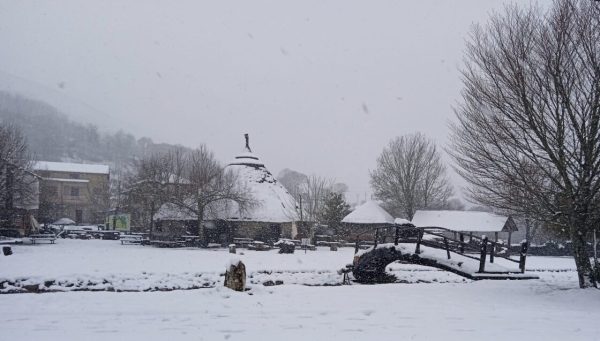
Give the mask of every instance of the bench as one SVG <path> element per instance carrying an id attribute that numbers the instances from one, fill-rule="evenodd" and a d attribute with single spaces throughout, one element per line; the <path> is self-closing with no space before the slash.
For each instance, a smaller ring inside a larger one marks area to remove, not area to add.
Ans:
<path id="1" fill-rule="evenodd" d="M 262 242 L 258 241 L 254 241 L 254 242 L 247 245 L 247 247 L 249 250 L 260 251 L 266 251 L 271 250 L 271 246 Z"/>
<path id="2" fill-rule="evenodd" d="M 183 241 L 176 241 L 158 240 L 150 240 L 149 243 L 158 247 L 183 247 L 185 246 L 185 242 Z"/>
<path id="3" fill-rule="evenodd" d="M 46 242 L 54 245 L 56 238 L 54 235 L 46 234 L 36 234 L 34 235 L 30 235 L 29 238 L 31 239 L 31 243 L 34 244 L 42 242 Z"/>
<path id="4" fill-rule="evenodd" d="M 120 240 L 122 245 L 129 244 L 142 244 L 143 238 L 143 236 L 141 235 L 124 235 L 120 237 Z"/>
<path id="5" fill-rule="evenodd" d="M 247 248 L 248 246 L 249 245 L 253 243 L 253 239 L 249 238 L 233 238 L 233 243 L 236 244 L 237 247 L 243 248 Z"/>

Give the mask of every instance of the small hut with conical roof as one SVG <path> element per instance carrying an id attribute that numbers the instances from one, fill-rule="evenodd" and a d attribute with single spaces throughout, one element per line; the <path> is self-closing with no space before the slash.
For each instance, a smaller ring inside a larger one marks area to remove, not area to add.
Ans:
<path id="1" fill-rule="evenodd" d="M 226 211 L 221 218 L 229 222 L 236 237 L 250 238 L 265 241 L 275 241 L 281 237 L 292 238 L 297 234 L 295 227 L 297 204 L 293 197 L 275 178 L 269 171 L 259 157 L 250 149 L 249 136 L 245 134 L 246 145 L 243 151 L 239 154 L 226 166 L 226 170 L 231 170 L 235 172 L 244 186 L 250 191 L 257 203 L 256 207 L 243 211 L 232 209 Z"/>
<path id="2" fill-rule="evenodd" d="M 394 225 L 394 218 L 377 203 L 374 201 L 368 201 L 363 204 L 355 208 L 352 212 L 342 219 L 342 224 L 346 227 L 347 233 L 346 237 L 352 240 L 374 240 L 377 234 L 377 230 L 380 230 L 382 234 L 390 234 L 391 227 Z"/>

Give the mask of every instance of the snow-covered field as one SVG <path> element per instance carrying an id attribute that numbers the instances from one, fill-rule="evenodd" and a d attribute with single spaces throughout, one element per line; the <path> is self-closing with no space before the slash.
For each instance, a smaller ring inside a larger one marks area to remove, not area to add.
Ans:
<path id="1" fill-rule="evenodd" d="M 267 340 L 284 338 L 288 340 L 376 339 L 418 340 L 449 339 L 516 339 L 526 336 L 532 339 L 561 340 L 600 340 L 600 289 L 578 290 L 573 260 L 569 258 L 528 257 L 528 269 L 541 277 L 539 281 L 469 281 L 455 275 L 429 268 L 392 264 L 389 269 L 404 283 L 380 285 L 312 286 L 326 284 L 340 284 L 341 278 L 336 271 L 352 261 L 353 251 L 350 247 L 334 253 L 325 248 L 306 253 L 299 251 L 292 255 L 279 255 L 276 251 L 260 252 L 243 250 L 238 256 L 246 263 L 251 290 L 240 294 L 223 288 L 221 275 L 231 256 L 225 250 L 163 249 L 130 245 L 122 246 L 118 241 L 78 240 L 59 240 L 57 245 L 13 246 L 14 255 L 0 258 L 0 280 L 28 279 L 36 283 L 53 280 L 58 289 L 60 280 L 107 283 L 120 290 L 173 289 L 209 285 L 204 289 L 143 292 L 65 292 L 0 295 L 0 340 L 160 340 L 166 338 L 200 340 Z M 282 280 L 284 285 L 262 286 L 268 280 Z"/>

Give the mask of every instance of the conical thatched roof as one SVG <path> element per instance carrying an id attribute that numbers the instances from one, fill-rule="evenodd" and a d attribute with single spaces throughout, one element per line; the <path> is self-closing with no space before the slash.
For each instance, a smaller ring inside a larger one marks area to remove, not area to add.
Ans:
<path id="1" fill-rule="evenodd" d="M 352 224 L 394 224 L 394 219 L 389 213 L 379 206 L 376 202 L 372 201 L 368 201 L 363 204 L 359 206 L 352 212 L 343 218 L 342 222 Z"/>
<path id="2" fill-rule="evenodd" d="M 228 210 L 223 219 L 232 220 L 266 222 L 281 223 L 294 221 L 296 216 L 296 202 L 286 189 L 281 185 L 269 171 L 257 155 L 253 153 L 250 148 L 247 133 L 246 136 L 246 146 L 243 152 L 237 155 L 231 163 L 225 169 L 235 171 L 243 183 L 252 193 L 255 199 L 259 204 L 256 208 L 252 209 L 248 212 L 240 212 L 232 205 L 234 208 Z"/>

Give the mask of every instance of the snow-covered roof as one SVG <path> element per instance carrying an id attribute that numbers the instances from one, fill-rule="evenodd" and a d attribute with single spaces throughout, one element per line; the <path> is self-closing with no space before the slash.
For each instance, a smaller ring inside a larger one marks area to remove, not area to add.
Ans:
<path id="1" fill-rule="evenodd" d="M 361 224 L 394 224 L 394 218 L 374 201 L 368 201 L 363 204 L 359 206 L 352 212 L 342 219 L 342 223 Z"/>
<path id="2" fill-rule="evenodd" d="M 253 197 L 257 202 L 257 206 L 243 212 L 237 209 L 237 205 L 231 205 L 227 212 L 223 214 L 222 218 L 228 220 L 267 222 L 279 223 L 295 221 L 296 206 L 296 202 L 289 192 L 282 186 L 264 166 L 250 165 L 230 164 L 225 168 L 236 173 L 243 185 L 247 186 Z"/>
<path id="3" fill-rule="evenodd" d="M 102 174 L 109 174 L 109 165 L 89 164 L 58 162 L 38 161 L 34 164 L 33 169 L 40 171 L 66 172 L 75 173 Z"/>
<path id="4" fill-rule="evenodd" d="M 397 218 L 394 220 L 394 224 L 399 225 L 412 225 L 411 221 L 410 221 L 406 219 L 401 218 Z"/>
<path id="5" fill-rule="evenodd" d="M 257 206 L 243 212 L 233 203 L 219 213 L 219 218 L 229 220 L 248 221 L 282 223 L 294 221 L 296 216 L 296 201 L 292 196 L 275 178 L 268 170 L 258 156 L 250 150 L 247 139 L 247 144 L 245 149 L 242 153 L 238 154 L 230 164 L 226 166 L 226 170 L 236 173 L 243 185 L 247 187 L 257 202 Z"/>
<path id="6" fill-rule="evenodd" d="M 257 206 L 244 210 L 240 210 L 238 205 L 232 201 L 215 202 L 205 210 L 204 220 L 222 219 L 233 221 L 248 221 L 278 223 L 293 222 L 296 217 L 296 201 L 268 170 L 258 156 L 250 151 L 248 146 L 245 151 L 237 156 L 230 164 L 226 166 L 226 170 L 234 172 L 238 177 L 241 185 L 246 187 L 252 194 L 253 198 L 257 201 Z M 153 219 L 170 220 L 195 220 L 196 216 L 188 210 L 179 208 L 171 204 L 164 204 L 155 215 Z"/>
<path id="7" fill-rule="evenodd" d="M 53 223 L 53 225 L 74 225 L 75 223 L 76 222 L 69 218 L 61 218 Z"/>
<path id="8" fill-rule="evenodd" d="M 89 180 L 87 179 L 79 179 L 61 178 L 43 178 L 44 180 L 49 181 L 61 182 L 78 183 L 89 183 Z"/>
<path id="9" fill-rule="evenodd" d="M 435 211 L 418 210 L 413 217 L 412 222 L 416 227 L 435 227 L 444 228 L 455 231 L 492 232 L 505 232 L 518 230 L 512 218 L 491 213 L 486 212 L 466 211 L 449 211 L 445 210 Z"/>

